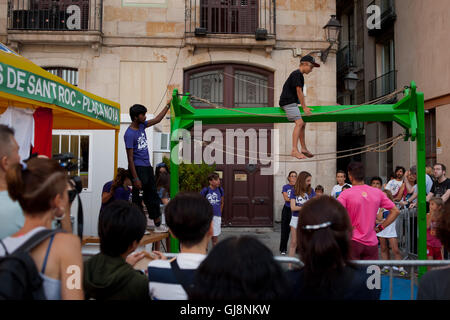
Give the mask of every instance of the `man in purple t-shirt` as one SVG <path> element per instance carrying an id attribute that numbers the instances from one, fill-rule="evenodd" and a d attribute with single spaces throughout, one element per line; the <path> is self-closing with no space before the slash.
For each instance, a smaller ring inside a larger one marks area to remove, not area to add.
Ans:
<path id="1" fill-rule="evenodd" d="M 133 183 L 132 196 L 132 200 L 139 208 L 143 209 L 142 200 L 148 211 L 149 218 L 153 219 L 156 227 L 154 232 L 167 232 L 167 228 L 161 225 L 160 200 L 157 192 L 153 169 L 149 159 L 148 144 L 145 129 L 160 122 L 170 107 L 170 101 L 155 119 L 146 121 L 146 115 L 147 109 L 143 105 L 137 104 L 133 105 L 130 109 L 130 117 L 132 122 L 125 132 L 124 138 L 128 161 L 128 168 L 132 176 Z"/>
<path id="2" fill-rule="evenodd" d="M 391 224 L 399 216 L 399 211 L 391 200 L 379 189 L 374 188 L 364 184 L 364 176 L 365 176 L 363 164 L 359 162 L 353 162 L 348 165 L 348 175 L 353 187 L 343 191 L 337 199 L 347 210 L 353 228 L 350 255 L 352 260 L 378 260 L 378 240 L 376 234 Z M 379 208 L 384 208 L 390 212 L 385 221 L 375 227 L 376 222 L 376 218 Z"/>

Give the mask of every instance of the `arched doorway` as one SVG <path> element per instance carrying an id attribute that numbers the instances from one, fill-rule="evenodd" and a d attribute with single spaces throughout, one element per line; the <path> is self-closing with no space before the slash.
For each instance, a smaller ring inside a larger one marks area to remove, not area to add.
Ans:
<path id="1" fill-rule="evenodd" d="M 273 72 L 251 66 L 238 64 L 216 64 L 186 70 L 184 74 L 184 91 L 201 98 L 206 99 L 218 105 L 243 108 L 248 107 L 274 107 L 273 85 L 274 81 Z M 255 165 L 250 165 L 248 158 L 258 156 L 249 152 L 249 139 L 245 139 L 246 158 L 245 164 L 237 164 L 236 148 L 233 164 L 217 164 L 216 168 L 220 175 L 225 194 L 225 204 L 221 222 L 225 226 L 243 226 L 273 227 L 273 175 L 261 175 L 261 169 L 263 165 L 259 162 Z M 226 129 L 236 130 L 241 129 L 245 132 L 252 129 L 256 131 L 258 142 L 262 131 L 266 131 L 268 135 L 267 150 L 272 150 L 270 145 L 272 124 L 246 125 L 239 124 L 235 125 L 203 125 L 203 132 L 211 128 L 216 128 L 222 131 L 224 144 L 227 144 Z M 191 104 L 197 108 L 212 108 L 207 104 L 192 99 Z M 234 137 L 234 147 L 237 143 L 237 138 Z"/>

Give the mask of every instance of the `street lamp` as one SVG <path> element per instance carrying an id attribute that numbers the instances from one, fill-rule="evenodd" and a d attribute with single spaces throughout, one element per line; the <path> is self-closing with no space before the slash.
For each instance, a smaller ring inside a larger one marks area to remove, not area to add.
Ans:
<path id="1" fill-rule="evenodd" d="M 353 91 L 356 89 L 357 83 L 359 80 L 357 74 L 352 71 L 350 71 L 344 78 L 345 89 L 349 91 Z"/>
<path id="2" fill-rule="evenodd" d="M 330 44 L 330 45 L 326 50 L 322 51 L 321 52 L 321 61 L 325 63 L 327 59 L 329 52 L 332 47 L 338 40 L 339 34 L 342 27 L 340 23 L 336 18 L 336 15 L 331 15 L 331 19 L 328 22 L 323 28 L 326 30 L 327 40 Z"/>

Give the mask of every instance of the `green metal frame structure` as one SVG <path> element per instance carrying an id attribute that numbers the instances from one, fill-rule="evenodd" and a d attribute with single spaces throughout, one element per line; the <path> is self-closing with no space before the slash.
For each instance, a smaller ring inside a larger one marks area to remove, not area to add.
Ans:
<path id="1" fill-rule="evenodd" d="M 311 107 L 313 116 L 303 117 L 304 122 L 342 122 L 365 121 L 382 121 L 386 122 L 395 121 L 405 129 L 405 140 L 417 141 L 417 166 L 418 202 L 418 224 L 419 228 L 418 239 L 418 254 L 420 260 L 426 260 L 426 208 L 425 159 L 425 131 L 424 108 L 424 94 L 418 91 L 415 82 L 411 82 L 410 87 L 404 90 L 404 97 L 395 104 L 363 105 L 353 108 L 349 106 L 317 106 Z M 172 94 L 171 111 L 171 152 L 178 150 L 178 141 L 177 129 L 183 129 L 188 130 L 192 128 L 195 121 L 200 121 L 204 124 L 241 124 L 264 123 L 288 123 L 284 110 L 278 107 L 245 108 L 223 109 L 214 108 L 206 109 L 196 109 L 191 106 L 189 94 L 182 95 L 181 100 L 176 88 Z M 170 188 L 171 198 L 175 197 L 179 190 L 179 171 L 178 164 L 174 162 L 171 155 L 171 162 Z M 179 245 L 177 239 L 171 239 L 171 252 L 178 252 Z M 280 115 L 275 117 L 272 115 Z"/>

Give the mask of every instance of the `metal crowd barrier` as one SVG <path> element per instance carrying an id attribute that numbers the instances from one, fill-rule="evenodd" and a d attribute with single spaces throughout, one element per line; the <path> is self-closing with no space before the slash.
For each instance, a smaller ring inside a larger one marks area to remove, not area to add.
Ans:
<path id="1" fill-rule="evenodd" d="M 418 237 L 417 214 L 417 208 L 409 209 L 404 208 L 400 209 L 400 213 L 396 221 L 396 227 L 398 243 L 400 251 L 402 252 L 406 259 L 412 259 L 414 260 L 418 258 L 418 246 L 417 241 Z"/>
<path id="2" fill-rule="evenodd" d="M 450 260 L 383 260 L 354 260 L 352 262 L 358 265 L 363 266 L 377 266 L 381 268 L 385 266 L 409 267 L 408 271 L 410 280 L 410 300 L 414 300 L 414 284 L 416 280 L 416 275 L 415 271 L 419 267 L 425 266 L 430 267 L 439 267 L 450 266 Z M 300 268 L 304 266 L 303 262 L 297 258 L 291 257 L 276 256 L 275 260 L 281 263 L 289 263 L 295 265 Z M 389 300 L 392 300 L 393 292 L 393 268 L 390 268 L 389 275 Z"/>

